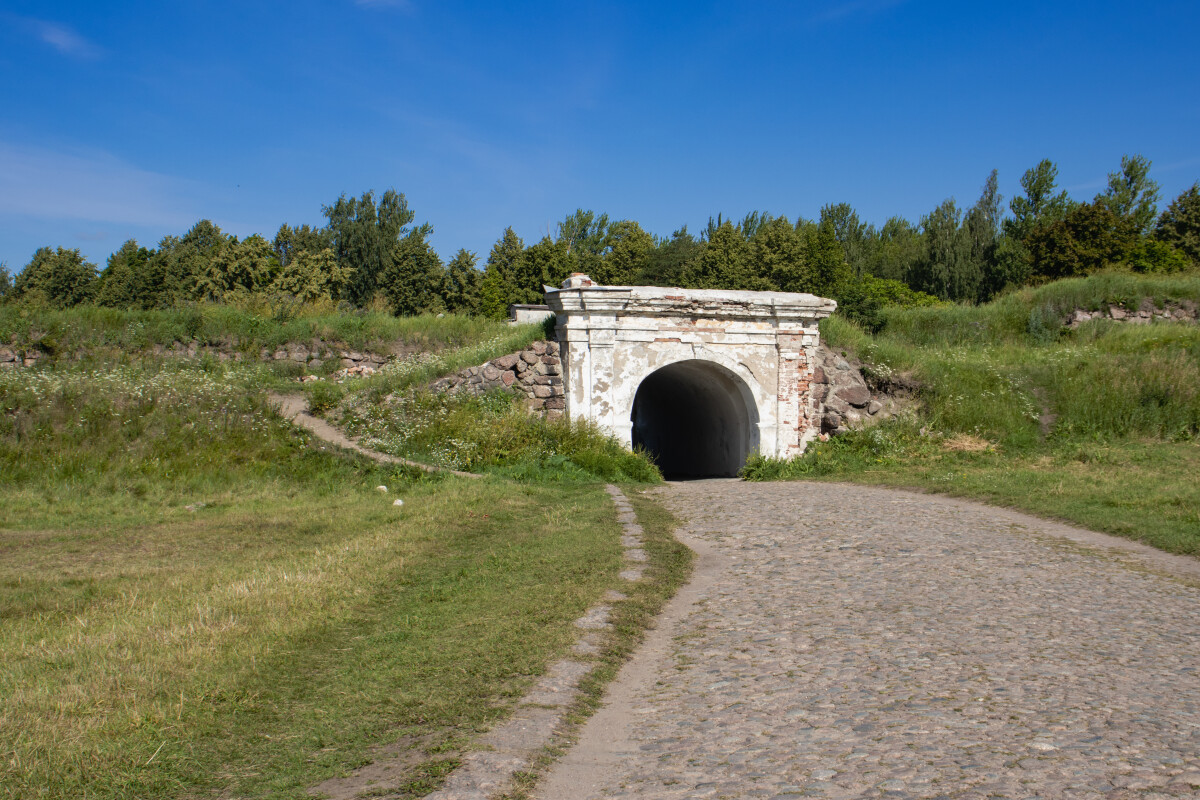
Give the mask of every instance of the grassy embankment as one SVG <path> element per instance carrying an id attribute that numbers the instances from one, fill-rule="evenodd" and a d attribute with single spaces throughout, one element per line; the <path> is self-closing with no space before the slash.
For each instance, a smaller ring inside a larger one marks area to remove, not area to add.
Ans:
<path id="1" fill-rule="evenodd" d="M 620 551 L 615 515 L 594 474 L 578 467 L 573 481 L 458 480 L 404 471 L 329 450 L 276 417 L 265 397 L 285 385 L 289 366 L 105 355 L 86 332 L 89 318 L 109 312 L 80 311 L 78 317 L 24 318 L 34 331 L 68 330 L 95 354 L 87 360 L 0 373 L 0 761 L 0 797 L 191 797 L 208 794 L 261 797 L 303 797 L 307 787 L 369 761 L 378 748 L 398 741 L 413 746 L 412 791 L 427 791 L 473 733 L 491 724 L 574 639 L 572 620 L 618 582 Z M 444 331 L 464 331 L 456 347 L 413 367 L 409 377 L 493 356 L 536 331 L 496 331 L 453 319 L 427 322 L 426 341 L 447 341 Z M 661 545 L 656 568 L 664 580 L 676 581 L 687 565 L 669 544 Z M 285 343 L 292 335 L 263 324 L 263 342 Z M 661 582 L 630 601 L 654 605 Z M 637 634 L 625 629 L 612 647 Z M 605 449 L 580 433 L 588 447 Z"/>
<path id="2" fill-rule="evenodd" d="M 396 346 L 419 351 L 433 351 L 475 343 L 512 334 L 515 330 L 502 321 L 457 315 L 401 317 L 375 312 L 337 313 L 290 308 L 280 310 L 274 316 L 232 306 L 213 304 L 199 304 L 175 310 L 126 310 L 78 306 L 69 310 L 36 309 L 10 304 L 0 306 L 0 344 L 36 347 L 50 354 L 67 356 L 89 353 L 119 357 L 137 356 L 156 345 L 163 347 L 191 341 L 256 356 L 261 348 L 276 349 L 291 343 L 306 343 L 318 339 L 359 350 L 386 353 Z"/>
<path id="3" fill-rule="evenodd" d="M 1156 322 L 1144 325 L 1095 320 L 1073 330 L 1061 324 L 1075 308 L 1096 309 L 1119 303 L 1135 310 L 1146 297 L 1160 305 L 1169 301 L 1200 300 L 1200 277 L 1152 278 L 1114 272 L 1020 291 L 980 307 L 949 306 L 889 312 L 883 331 L 874 337 L 836 317 L 822 323 L 828 345 L 859 356 L 878 380 L 894 373 L 911 373 L 921 385 L 919 413 L 811 447 L 804 457 L 788 463 L 756 458 L 745 470 L 751 479 L 802 478 L 851 481 L 907 487 L 984 500 L 1139 540 L 1175 553 L 1200 554 L 1200 368 L 1200 327 L 1194 324 Z"/>

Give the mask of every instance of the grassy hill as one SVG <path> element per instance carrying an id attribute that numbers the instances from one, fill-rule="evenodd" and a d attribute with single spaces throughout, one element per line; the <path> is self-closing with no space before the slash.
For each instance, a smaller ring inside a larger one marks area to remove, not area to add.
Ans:
<path id="1" fill-rule="evenodd" d="M 295 362 L 156 356 L 153 345 L 193 341 L 256 350 L 319 338 L 365 349 L 408 352 L 376 377 L 338 386 L 339 393 L 406 392 L 430 377 L 519 348 L 541 332 L 458 317 L 408 319 L 352 314 L 282 321 L 216 306 L 170 312 L 32 311 L 0 306 L 0 343 L 35 346 L 47 354 L 36 367 L 0 369 L 0 795 L 7 797 L 307 797 L 307 787 L 368 762 L 377 748 L 403 742 L 415 748 L 411 785 L 428 789 L 475 732 L 490 725 L 575 638 L 572 621 L 610 589 L 622 586 L 631 596 L 607 658 L 625 646 L 686 569 L 686 552 L 668 537 L 669 519 L 648 527 L 655 579 L 632 591 L 620 580 L 619 525 L 601 482 L 633 463 L 643 478 L 656 480 L 654 469 L 638 457 L 595 459 L 621 449 L 591 429 L 541 429 L 477 468 L 495 471 L 479 481 L 384 466 L 326 446 L 278 417 L 268 393 L 298 390 Z M 551 481 L 544 440 L 554 440 L 569 480 Z M 516 418 L 511 402 L 492 398 L 496 419 Z"/>
<path id="2" fill-rule="evenodd" d="M 1106 273 L 1019 291 L 978 307 L 952 305 L 885 312 L 884 328 L 874 337 L 840 318 L 825 320 L 822 330 L 829 346 L 861 357 L 871 380 L 882 386 L 896 373 L 908 374 L 920 384 L 920 411 L 914 415 L 814 446 L 792 463 L 756 459 L 745 472 L 752 479 L 797 477 L 858 481 L 908 487 L 986 500 L 1136 539 L 1173 552 L 1200 554 L 1200 411 L 1200 324 L 1177 322 L 1128 323 L 1096 318 L 1073 328 L 1067 324 L 1075 310 L 1157 307 L 1200 302 L 1200 277 L 1140 277 L 1129 273 Z"/>
<path id="3" fill-rule="evenodd" d="M 219 347 L 253 356 L 263 348 L 271 350 L 316 339 L 350 348 L 385 353 L 398 349 L 436 351 L 511 335 L 514 330 L 502 321 L 454 314 L 399 317 L 383 312 L 305 313 L 302 309 L 288 308 L 252 310 L 224 304 L 197 304 L 169 310 L 128 310 L 87 306 L 59 309 L 12 304 L 0 304 L 0 345 L 37 348 L 53 356 L 75 356 L 85 354 L 117 356 L 143 353 L 157 346 L 167 348 L 177 342 Z"/>

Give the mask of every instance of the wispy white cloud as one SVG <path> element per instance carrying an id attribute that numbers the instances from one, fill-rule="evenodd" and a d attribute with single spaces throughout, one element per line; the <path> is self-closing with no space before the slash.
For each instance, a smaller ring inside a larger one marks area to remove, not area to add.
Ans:
<path id="1" fill-rule="evenodd" d="M 192 200 L 204 188 L 196 182 L 144 170 L 102 151 L 82 151 L 66 152 L 0 141 L 0 215 L 20 215 L 46 220 L 77 220 L 113 224 L 156 225 L 171 228 L 186 226 L 197 218 Z"/>
<path id="2" fill-rule="evenodd" d="M 64 55 L 84 59 L 92 59 L 99 58 L 102 53 L 102 49 L 69 27 L 55 22 L 35 19 L 25 19 L 25 25 L 39 39 Z"/>
<path id="3" fill-rule="evenodd" d="M 907 0 L 849 0 L 846 2 L 834 3 L 813 17 L 813 22 L 830 22 L 853 16 L 869 16 L 902 4 Z"/>

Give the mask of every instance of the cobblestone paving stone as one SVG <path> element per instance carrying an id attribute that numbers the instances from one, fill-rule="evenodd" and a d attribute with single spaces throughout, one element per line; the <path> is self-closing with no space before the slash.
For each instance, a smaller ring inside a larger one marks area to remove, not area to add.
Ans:
<path id="1" fill-rule="evenodd" d="M 1195 581 L 1132 566 L 1128 560 L 1039 533 L 1036 521 L 1016 526 L 1010 514 L 953 500 L 854 486 L 708 481 L 676 484 L 663 497 L 685 521 L 685 534 L 709 544 L 722 565 L 685 620 L 659 679 L 635 698 L 630 712 L 635 720 L 605 776 L 606 785 L 578 798 L 1108 798 L 1200 797 L 1200 589 Z"/>

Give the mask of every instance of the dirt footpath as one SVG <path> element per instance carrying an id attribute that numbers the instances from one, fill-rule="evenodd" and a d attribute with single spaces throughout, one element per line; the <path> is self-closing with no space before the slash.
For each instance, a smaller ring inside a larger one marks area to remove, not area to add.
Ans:
<path id="1" fill-rule="evenodd" d="M 585 727 L 579 745 L 560 762 L 535 793 L 542 800 L 598 798 L 1152 798 L 1200 796 L 1200 560 L 1164 555 L 1131 543 L 976 504 L 889 490 L 825 484 L 706 481 L 674 484 L 663 495 L 685 522 L 683 537 L 701 553 L 696 579 L 676 598 L 647 643 L 612 686 L 607 704 Z"/>

